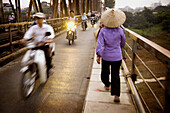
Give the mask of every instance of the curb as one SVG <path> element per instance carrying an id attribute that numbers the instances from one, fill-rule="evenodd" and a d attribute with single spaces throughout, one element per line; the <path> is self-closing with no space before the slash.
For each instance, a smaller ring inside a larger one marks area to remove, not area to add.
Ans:
<path id="1" fill-rule="evenodd" d="M 6 56 L 2 58 L 0 58 L 0 67 L 1 67 L 12 61 L 21 56 L 28 50 L 25 46 L 24 48 L 21 49 L 16 52 L 13 53 Z M 63 34 L 67 31 L 65 30 L 61 31 L 56 33 L 54 38 L 58 37 L 58 36 Z"/>

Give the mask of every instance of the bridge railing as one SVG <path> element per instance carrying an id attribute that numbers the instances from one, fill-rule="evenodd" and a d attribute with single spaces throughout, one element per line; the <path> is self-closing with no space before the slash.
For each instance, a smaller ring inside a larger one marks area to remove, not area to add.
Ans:
<path id="1" fill-rule="evenodd" d="M 13 41 L 13 36 L 12 32 L 16 30 L 17 30 L 21 33 L 24 34 L 33 23 L 33 21 L 31 22 L 22 22 L 18 23 L 4 24 L 0 25 L 0 29 L 6 29 L 8 32 L 9 36 L 7 37 L 6 37 L 9 41 L 10 42 L 0 45 L 0 49 L 8 46 L 10 47 L 11 52 L 14 52 L 13 45 L 15 45 L 19 43 L 19 41 L 22 37 Z M 48 19 L 46 20 L 48 24 L 52 26 L 53 27 L 55 32 L 58 32 L 66 28 L 66 21 L 68 17 L 63 17 L 65 18 L 58 18 Z M 77 16 L 79 23 L 81 20 L 81 15 L 77 15 L 76 18 Z"/>
<path id="2" fill-rule="evenodd" d="M 132 92 L 132 96 L 139 112 L 142 113 L 144 112 L 143 106 L 144 104 L 145 111 L 149 112 L 150 113 L 152 112 L 148 106 L 148 104 L 143 97 L 140 90 L 135 83 L 137 75 L 139 75 L 143 82 L 146 86 L 151 94 L 154 98 L 162 111 L 169 112 L 167 111 L 170 106 L 170 51 L 167 50 L 153 42 L 134 32 L 122 26 L 126 34 L 127 35 L 132 39 L 132 43 L 130 44 L 126 43 L 126 47 L 123 52 L 124 59 L 126 57 L 131 61 L 131 66 L 127 66 L 125 62 L 127 61 L 123 59 L 123 63 L 122 63 L 128 82 L 129 86 Z M 154 73 L 147 65 L 137 53 L 138 47 L 139 45 L 143 47 L 146 50 L 152 55 L 158 59 L 159 61 L 163 63 L 167 70 L 166 77 L 166 81 L 165 85 L 160 81 Z M 161 97 L 165 98 L 165 104 L 162 104 L 162 103 L 158 98 L 154 91 L 157 90 L 152 88 L 149 83 L 148 83 L 139 69 L 137 65 L 136 60 L 141 63 L 152 76 L 159 85 L 164 92 L 166 94 Z M 129 54 L 128 50 L 132 51 L 131 52 L 131 54 Z M 151 98 L 153 97 L 149 97 L 147 98 Z M 131 72 L 128 71 L 131 70 Z"/>

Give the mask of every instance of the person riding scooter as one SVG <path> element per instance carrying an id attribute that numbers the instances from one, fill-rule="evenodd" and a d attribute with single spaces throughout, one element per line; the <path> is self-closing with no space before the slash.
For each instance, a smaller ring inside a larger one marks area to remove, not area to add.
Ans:
<path id="1" fill-rule="evenodd" d="M 87 19 L 88 19 L 86 15 L 86 13 L 84 13 L 84 15 L 82 17 L 82 21 L 85 21 L 85 28 L 87 28 Z"/>
<path id="2" fill-rule="evenodd" d="M 74 15 L 74 11 L 72 9 L 70 12 L 70 17 L 68 17 L 67 22 L 71 22 L 75 23 L 76 26 L 78 22 L 78 20 Z M 77 28 L 75 28 L 75 39 L 77 39 Z M 66 36 L 66 38 L 67 38 L 67 37 Z"/>
<path id="3" fill-rule="evenodd" d="M 54 36 L 54 31 L 52 27 L 51 26 L 47 24 L 43 24 L 43 20 L 45 19 L 45 14 L 44 14 L 40 12 L 39 12 L 34 15 L 35 19 L 36 17 L 37 25 L 35 25 L 29 28 L 27 32 L 25 33 L 24 38 L 20 41 L 22 42 L 26 41 L 32 38 L 34 43 L 35 43 L 35 45 L 44 51 L 46 60 L 47 70 L 47 75 L 49 71 L 52 68 L 50 55 L 49 52 L 49 45 L 48 47 L 47 43 L 51 43 L 52 42 L 55 35 Z M 51 35 L 46 37 L 46 39 L 44 39 L 44 37 L 47 32 L 50 32 Z M 44 41 L 46 42 L 43 42 Z"/>

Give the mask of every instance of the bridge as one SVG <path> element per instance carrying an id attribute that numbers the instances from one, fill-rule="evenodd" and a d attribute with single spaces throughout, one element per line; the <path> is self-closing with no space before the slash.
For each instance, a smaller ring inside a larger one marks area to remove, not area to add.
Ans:
<path id="1" fill-rule="evenodd" d="M 0 111 L 5 113 L 12 112 L 16 113 L 21 112 L 50 112 L 54 113 L 58 112 L 73 113 L 109 113 L 115 111 L 115 112 L 130 113 L 151 113 L 155 111 L 159 113 L 164 112 L 168 113 L 170 105 L 170 88 L 169 90 L 170 82 L 170 52 L 155 43 L 140 35 L 122 26 L 126 34 L 127 41 L 126 46 L 123 50 L 123 60 L 120 72 L 121 82 L 121 100 L 120 104 L 113 103 L 113 98 L 104 90 L 100 77 L 101 66 L 96 63 L 95 58 L 96 60 L 95 52 L 96 42 L 93 33 L 98 27 L 99 23 L 96 24 L 94 28 L 88 22 L 88 27 L 86 31 L 82 31 L 81 26 L 78 26 L 78 39 L 76 40 L 74 45 L 69 46 L 67 40 L 65 39 L 66 35 L 66 17 L 57 18 L 57 14 L 53 14 L 53 18 L 47 19 L 47 23 L 53 27 L 56 35 L 54 41 L 56 45 L 55 55 L 53 61 L 55 68 L 51 70 L 53 73 L 48 80 L 46 84 L 39 86 L 32 96 L 27 101 L 21 99 L 19 89 L 20 88 L 21 74 L 19 71 L 21 67 L 20 62 L 24 53 L 27 49 L 19 44 L 19 41 L 33 22 L 30 21 L 26 22 L 21 22 L 9 24 L 1 24 L 0 28 L 5 29 L 0 38 L 4 38 L 0 46 L 0 50 L 6 55 L 1 55 L 0 62 L 0 75 L 1 79 L 0 86 L 0 93 L 1 97 L 0 102 Z M 81 22 L 81 15 L 77 15 L 80 24 Z M 154 71 L 159 70 L 160 73 L 155 73 Z M 77 4 L 74 1 L 73 4 Z M 93 2 L 89 2 L 90 5 Z M 41 9 L 40 7 L 37 11 Z"/>

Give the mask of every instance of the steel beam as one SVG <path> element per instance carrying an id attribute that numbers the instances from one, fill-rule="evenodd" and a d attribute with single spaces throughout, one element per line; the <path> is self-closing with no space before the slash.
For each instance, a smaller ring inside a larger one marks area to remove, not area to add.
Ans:
<path id="1" fill-rule="evenodd" d="M 3 24 L 4 22 L 4 15 L 3 8 L 3 4 L 2 0 L 0 0 L 0 24 Z"/>
<path id="2" fill-rule="evenodd" d="M 36 0 L 38 1 L 39 9 L 40 12 L 43 12 L 42 6 L 40 2 L 40 0 Z"/>
<path id="3" fill-rule="evenodd" d="M 86 13 L 90 12 L 89 11 L 89 1 L 91 0 L 86 0 Z M 91 11 L 91 10 L 90 9 L 90 11 Z"/>
<path id="4" fill-rule="evenodd" d="M 32 0 L 33 4 L 34 11 L 35 13 L 39 12 L 38 7 L 36 1 L 37 0 Z"/>
<path id="5" fill-rule="evenodd" d="M 64 17 L 63 16 L 63 1 L 60 1 L 60 18 Z"/>
<path id="6" fill-rule="evenodd" d="M 58 13 L 58 0 L 53 0 L 53 2 L 52 9 L 53 7 L 52 12 L 52 18 L 56 18 Z"/>
<path id="7" fill-rule="evenodd" d="M 9 0 L 11 6 L 14 14 L 15 14 L 15 22 L 16 20 L 16 16 L 17 18 L 16 12 L 14 8 L 14 5 L 13 5 L 11 0 Z"/>
<path id="8" fill-rule="evenodd" d="M 68 8 L 67 7 L 66 0 L 63 0 L 63 5 L 65 13 L 65 16 L 68 16 Z"/>
<path id="9" fill-rule="evenodd" d="M 30 17 L 32 8 L 33 3 L 32 0 L 30 0 L 28 11 L 27 21 L 30 21 Z"/>
<path id="10" fill-rule="evenodd" d="M 81 12 L 82 16 L 85 11 L 85 0 L 81 0 Z"/>

